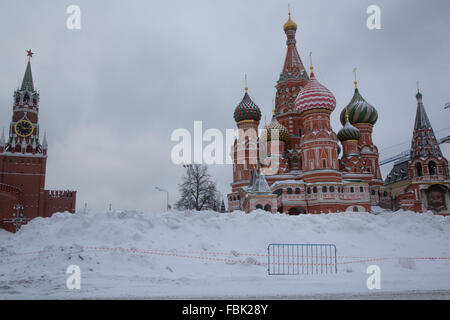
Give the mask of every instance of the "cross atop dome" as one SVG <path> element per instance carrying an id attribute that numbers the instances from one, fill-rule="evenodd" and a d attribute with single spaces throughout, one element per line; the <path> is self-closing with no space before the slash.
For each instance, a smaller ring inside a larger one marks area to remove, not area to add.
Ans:
<path id="1" fill-rule="evenodd" d="M 297 29 L 297 25 L 291 18 L 291 17 L 290 2 L 288 5 L 288 21 L 285 23 L 283 28 L 286 33 L 288 30 L 292 30 L 296 31 Z"/>

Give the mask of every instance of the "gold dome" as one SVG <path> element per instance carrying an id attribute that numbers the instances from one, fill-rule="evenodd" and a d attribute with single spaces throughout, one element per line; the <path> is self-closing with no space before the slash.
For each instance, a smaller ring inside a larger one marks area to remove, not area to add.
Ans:
<path id="1" fill-rule="evenodd" d="M 288 30 L 297 30 L 297 25 L 291 18 L 290 12 L 288 15 L 289 15 L 288 21 L 284 24 L 284 28 L 283 26 L 285 33 Z"/>

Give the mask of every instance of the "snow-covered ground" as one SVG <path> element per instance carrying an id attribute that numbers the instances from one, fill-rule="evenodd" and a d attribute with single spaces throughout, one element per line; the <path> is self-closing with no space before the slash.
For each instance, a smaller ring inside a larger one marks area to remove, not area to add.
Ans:
<path id="1" fill-rule="evenodd" d="M 0 230 L 0 299 L 103 298 L 343 298 L 450 298 L 450 217 L 445 217 L 407 212 L 370 214 L 349 212 L 336 214 L 289 216 L 258 211 L 251 214 L 239 212 L 222 214 L 210 212 L 186 212 L 146 213 L 125 211 L 121 212 L 97 212 L 59 213 L 50 218 L 37 218 L 14 234 Z M 271 243 L 334 243 L 338 251 L 338 274 L 270 276 L 267 271 L 267 246 Z M 78 265 L 81 270 L 81 290 L 69 290 L 66 286 L 68 265 Z M 378 265 L 381 270 L 381 290 L 368 290 L 366 284 L 368 276 L 366 270 L 369 265 Z"/>

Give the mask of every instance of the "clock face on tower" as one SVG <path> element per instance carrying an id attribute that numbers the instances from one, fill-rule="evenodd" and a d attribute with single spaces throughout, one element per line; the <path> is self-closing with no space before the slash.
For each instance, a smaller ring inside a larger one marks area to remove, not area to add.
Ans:
<path id="1" fill-rule="evenodd" d="M 34 127 L 32 123 L 30 121 L 26 120 L 20 120 L 15 124 L 14 129 L 16 134 L 21 137 L 26 137 L 30 136 L 33 132 Z"/>

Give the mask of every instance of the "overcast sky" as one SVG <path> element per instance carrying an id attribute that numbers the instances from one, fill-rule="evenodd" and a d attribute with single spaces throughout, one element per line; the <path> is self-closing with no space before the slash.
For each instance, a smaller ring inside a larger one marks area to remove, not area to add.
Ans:
<path id="1" fill-rule="evenodd" d="M 286 50 L 283 25 L 287 19 L 287 1 L 175 1 L 113 1 L 109 0 L 69 1 L 0 1 L 0 37 L 2 44 L 0 55 L 0 127 L 8 128 L 12 113 L 12 93 L 20 85 L 26 65 L 26 48 L 36 51 L 32 64 L 35 85 L 41 92 L 40 115 L 41 133 L 47 132 L 49 147 L 46 189 L 78 189 L 77 208 L 107 209 L 109 202 L 115 209 L 138 209 L 158 212 L 165 207 L 165 194 L 155 191 L 154 186 L 169 189 L 172 203 L 178 198 L 177 186 L 184 169 L 170 163 L 170 150 L 176 144 L 170 141 L 171 132 L 178 127 L 193 131 L 193 120 L 203 120 L 203 128 L 235 128 L 232 112 L 243 96 L 244 74 L 248 74 L 249 94 L 269 120 L 271 115 L 271 102 L 275 95 L 275 85 L 282 67 Z M 312 50 L 316 75 L 319 81 L 333 92 L 337 100 L 337 109 L 332 115 L 332 124 L 335 131 L 340 129 L 338 114 L 353 96 L 353 68 L 358 67 L 358 80 L 361 93 L 378 110 L 379 119 L 374 129 L 374 140 L 384 158 L 409 148 L 416 108 L 416 81 L 420 81 L 426 109 L 438 137 L 450 134 L 450 111 L 443 108 L 450 98 L 450 1 L 372 0 L 291 1 L 292 18 L 298 24 L 297 46 L 304 64 L 309 67 L 308 52 Z M 232 179 L 231 165 L 218 165 L 211 168 L 223 194 L 229 193 Z M 66 29 L 66 7 L 75 3 L 81 7 L 81 30 Z M 369 30 L 366 26 L 366 9 L 371 3 L 381 7 L 381 30 Z M 389 165 L 382 169 L 384 173 L 390 169 Z"/>

